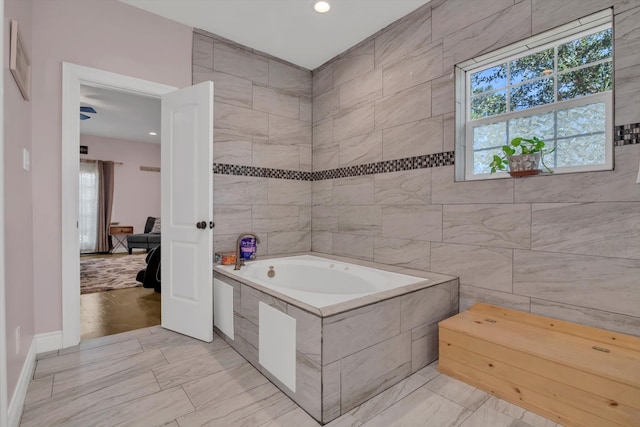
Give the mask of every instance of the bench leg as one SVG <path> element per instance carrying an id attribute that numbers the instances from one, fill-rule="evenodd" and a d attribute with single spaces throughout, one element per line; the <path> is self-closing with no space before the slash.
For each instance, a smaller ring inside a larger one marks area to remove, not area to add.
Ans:
<path id="1" fill-rule="evenodd" d="M 132 253 L 132 248 L 128 248 L 128 254 L 131 255 Z"/>

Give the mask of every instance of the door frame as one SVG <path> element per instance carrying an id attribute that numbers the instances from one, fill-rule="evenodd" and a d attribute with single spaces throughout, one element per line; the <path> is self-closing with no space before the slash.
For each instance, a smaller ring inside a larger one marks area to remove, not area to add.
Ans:
<path id="1" fill-rule="evenodd" d="M 84 85 L 116 90 L 129 93 L 158 98 L 178 88 L 129 76 L 75 64 L 63 62 L 62 109 L 62 151 L 61 166 L 62 184 L 61 188 L 62 232 L 61 246 L 62 262 L 62 348 L 77 345 L 80 341 L 80 296 L 79 253 L 78 212 L 79 202 L 78 198 L 79 190 L 78 178 L 79 168 L 80 123 L 78 109 L 80 102 L 80 86 Z"/>

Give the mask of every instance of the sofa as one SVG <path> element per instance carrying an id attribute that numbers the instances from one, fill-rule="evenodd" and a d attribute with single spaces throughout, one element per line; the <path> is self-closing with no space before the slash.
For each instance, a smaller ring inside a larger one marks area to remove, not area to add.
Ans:
<path id="1" fill-rule="evenodd" d="M 152 232 L 157 219 L 159 223 L 159 218 L 148 217 L 145 224 L 144 233 L 138 234 L 132 234 L 127 236 L 127 241 L 128 253 L 132 255 L 132 249 L 136 248 L 139 249 L 144 249 L 148 252 L 152 249 L 160 245 L 161 241 L 161 234 L 158 232 Z"/>

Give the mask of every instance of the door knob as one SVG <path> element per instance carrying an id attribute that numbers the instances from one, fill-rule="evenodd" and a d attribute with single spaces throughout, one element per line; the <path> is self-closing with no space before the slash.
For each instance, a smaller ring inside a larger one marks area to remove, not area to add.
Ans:
<path id="1" fill-rule="evenodd" d="M 206 229 L 207 224 L 206 223 L 205 221 L 201 221 L 196 223 L 196 227 L 199 229 Z"/>

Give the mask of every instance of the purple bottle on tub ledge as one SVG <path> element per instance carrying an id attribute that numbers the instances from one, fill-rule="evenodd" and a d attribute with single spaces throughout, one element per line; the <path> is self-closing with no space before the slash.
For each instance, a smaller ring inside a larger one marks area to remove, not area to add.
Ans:
<path id="1" fill-rule="evenodd" d="M 240 242 L 240 255 L 242 259 L 247 260 L 252 260 L 256 258 L 257 243 L 255 238 L 250 236 L 245 236 L 247 237 L 242 238 Z"/>

